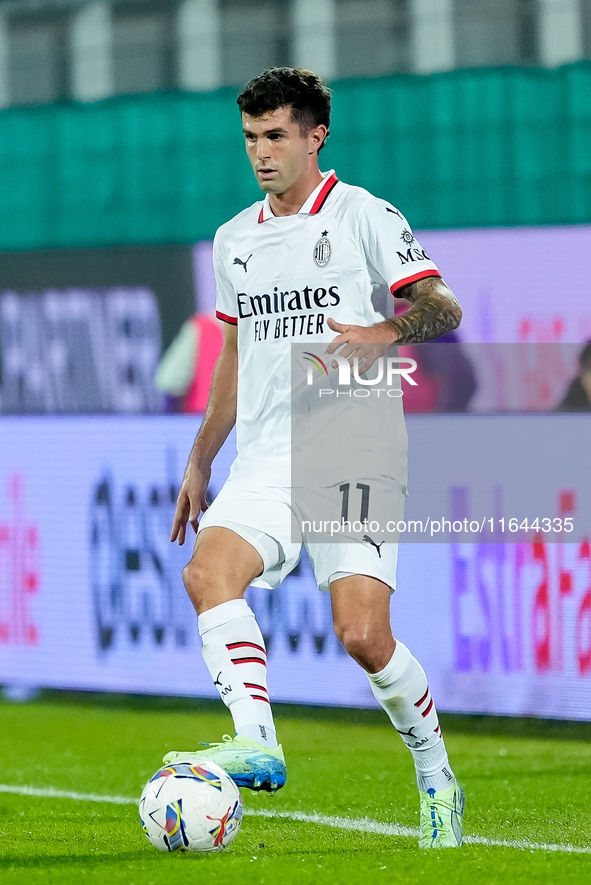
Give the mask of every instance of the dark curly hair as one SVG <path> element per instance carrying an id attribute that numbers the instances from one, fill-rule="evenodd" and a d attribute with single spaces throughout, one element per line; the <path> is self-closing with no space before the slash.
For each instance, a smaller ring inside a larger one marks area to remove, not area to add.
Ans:
<path id="1" fill-rule="evenodd" d="M 304 138 L 312 128 L 322 124 L 329 128 L 331 105 L 331 91 L 316 74 L 301 68 L 280 67 L 266 70 L 250 81 L 238 97 L 237 102 L 241 111 L 253 117 L 260 117 L 266 113 L 289 105 L 292 110 L 292 120 L 299 124 L 300 133 Z M 325 140 L 319 150 L 325 145 Z"/>

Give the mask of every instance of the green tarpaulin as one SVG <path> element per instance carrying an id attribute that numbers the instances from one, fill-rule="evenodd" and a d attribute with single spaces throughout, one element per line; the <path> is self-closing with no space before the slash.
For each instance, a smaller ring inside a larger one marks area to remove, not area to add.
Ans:
<path id="1" fill-rule="evenodd" d="M 334 113 L 330 141 L 322 156 L 323 168 L 335 167 L 342 180 L 363 186 L 398 205 L 416 227 L 431 228 L 591 222 L 591 62 L 583 62 L 553 70 L 506 68 L 458 71 L 428 76 L 394 76 L 380 79 L 346 80 L 334 84 Z M 0 111 L 0 250 L 118 244 L 184 243 L 212 237 L 217 226 L 261 196 L 244 155 L 235 91 L 226 89 L 210 94 L 177 93 L 122 97 L 90 105 L 74 103 Z"/>

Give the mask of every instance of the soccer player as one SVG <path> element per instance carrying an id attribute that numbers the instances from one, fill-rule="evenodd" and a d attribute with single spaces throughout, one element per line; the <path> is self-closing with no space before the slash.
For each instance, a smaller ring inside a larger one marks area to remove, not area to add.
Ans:
<path id="1" fill-rule="evenodd" d="M 415 239 L 404 216 L 392 205 L 319 169 L 318 156 L 329 133 L 330 91 L 315 74 L 301 69 L 281 68 L 267 70 L 249 82 L 238 98 L 247 153 L 264 198 L 219 228 L 214 243 L 218 317 L 226 323 L 224 344 L 214 372 L 207 410 L 191 451 L 178 499 L 170 540 L 184 544 L 188 522 L 198 532 L 193 555 L 182 576 L 197 613 L 205 663 L 233 719 L 236 734 L 195 753 L 168 753 L 165 764 L 180 758 L 214 759 L 243 787 L 275 791 L 286 782 L 283 749 L 278 745 L 266 679 L 267 657 L 263 637 L 244 595 L 248 585 L 274 589 L 298 562 L 302 544 L 292 540 L 290 514 L 290 344 L 301 343 L 357 363 L 365 371 L 389 345 L 419 343 L 439 336 L 459 326 L 462 310 L 431 259 Z M 455 847 L 461 845 L 464 796 L 450 765 L 425 673 L 408 648 L 394 639 L 390 623 L 390 596 L 395 583 L 397 544 L 378 546 L 367 536 L 353 544 L 306 544 L 319 588 L 330 592 L 335 632 L 346 650 L 365 670 L 374 694 L 413 755 L 420 797 L 421 848 Z M 228 480 L 209 509 L 205 500 L 211 464 L 235 423 L 237 454 Z M 392 471 L 402 502 L 405 491 L 406 437 L 403 426 L 399 438 L 392 440 Z M 412 305 L 405 314 L 388 320 L 386 298 L 406 298 Z"/>

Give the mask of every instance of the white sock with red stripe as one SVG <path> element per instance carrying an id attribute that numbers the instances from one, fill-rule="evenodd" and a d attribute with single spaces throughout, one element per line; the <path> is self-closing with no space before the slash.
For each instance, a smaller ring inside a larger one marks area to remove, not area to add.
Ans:
<path id="1" fill-rule="evenodd" d="M 429 789 L 442 790 L 450 786 L 454 780 L 438 721 L 437 713 L 429 689 L 425 672 L 406 646 L 397 640 L 394 654 L 384 669 L 374 674 L 367 674 L 374 695 L 387 714 L 413 756 L 419 790 L 424 791 Z"/>
<path id="2" fill-rule="evenodd" d="M 234 722 L 236 733 L 272 748 L 277 746 L 276 733 L 267 688 L 266 670 L 267 658 L 264 641 L 253 612 L 244 599 L 236 599 L 221 604 L 198 616 L 198 626 L 203 645 L 202 652 L 204 660 L 223 701 L 230 711 Z"/>

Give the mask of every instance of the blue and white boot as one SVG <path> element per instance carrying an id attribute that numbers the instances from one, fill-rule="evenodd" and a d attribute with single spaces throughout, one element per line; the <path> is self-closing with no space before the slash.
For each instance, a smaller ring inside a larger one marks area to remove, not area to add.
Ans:
<path id="1" fill-rule="evenodd" d="M 251 739 L 238 735 L 232 738 L 228 735 L 224 735 L 221 742 L 202 744 L 204 750 L 181 752 L 170 752 L 163 757 L 164 764 L 185 761 L 193 764 L 211 760 L 220 766 L 238 786 L 256 791 L 263 790 L 273 793 L 285 785 L 286 779 L 286 769 L 284 756 L 281 744 L 272 750 Z"/>

